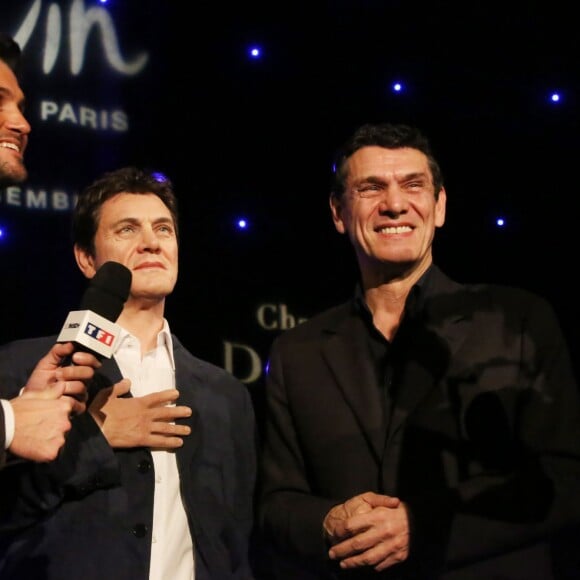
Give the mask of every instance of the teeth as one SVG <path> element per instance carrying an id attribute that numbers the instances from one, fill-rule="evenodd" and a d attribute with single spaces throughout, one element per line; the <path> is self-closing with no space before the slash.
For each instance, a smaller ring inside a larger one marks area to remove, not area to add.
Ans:
<path id="1" fill-rule="evenodd" d="M 381 228 L 380 232 L 384 234 L 399 234 L 408 232 L 412 231 L 412 228 L 408 226 L 399 226 L 395 227 L 389 227 Z"/>
<path id="2" fill-rule="evenodd" d="M 13 143 L 9 142 L 0 142 L 0 147 L 11 149 L 18 152 L 20 151 L 19 147 Z"/>

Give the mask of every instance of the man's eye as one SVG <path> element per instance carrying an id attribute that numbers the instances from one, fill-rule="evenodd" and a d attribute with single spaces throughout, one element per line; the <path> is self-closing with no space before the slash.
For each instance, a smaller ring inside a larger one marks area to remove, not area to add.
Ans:
<path id="1" fill-rule="evenodd" d="M 363 184 L 359 186 L 354 190 L 356 195 L 363 198 L 375 197 L 379 195 L 383 190 L 383 186 L 380 184 L 370 183 L 366 183 L 368 184 Z"/>

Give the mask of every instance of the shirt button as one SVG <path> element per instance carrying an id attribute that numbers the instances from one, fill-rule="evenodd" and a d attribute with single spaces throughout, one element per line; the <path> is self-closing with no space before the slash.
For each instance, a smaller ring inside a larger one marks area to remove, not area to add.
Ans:
<path id="1" fill-rule="evenodd" d="M 136 538 L 140 538 L 145 537 L 148 531 L 148 527 L 144 524 L 137 524 L 133 527 L 132 532 Z"/>
<path id="2" fill-rule="evenodd" d="M 151 462 L 148 460 L 141 460 L 138 464 L 138 472 L 142 473 L 146 473 L 150 471 L 151 467 Z"/>

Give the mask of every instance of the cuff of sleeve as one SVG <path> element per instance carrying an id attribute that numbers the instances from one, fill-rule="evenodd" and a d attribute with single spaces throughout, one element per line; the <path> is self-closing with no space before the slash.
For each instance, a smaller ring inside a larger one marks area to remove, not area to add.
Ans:
<path id="1" fill-rule="evenodd" d="M 12 442 L 14 437 L 15 427 L 15 421 L 14 412 L 12 406 L 8 400 L 2 399 L 0 402 L 4 413 L 5 431 L 5 449 L 7 450 L 10 446 Z"/>

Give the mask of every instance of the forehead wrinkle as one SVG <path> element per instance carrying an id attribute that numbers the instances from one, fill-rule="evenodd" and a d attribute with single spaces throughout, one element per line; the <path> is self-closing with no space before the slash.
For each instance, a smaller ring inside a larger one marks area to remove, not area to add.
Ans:
<path id="1" fill-rule="evenodd" d="M 138 218 L 127 216 L 129 217 L 124 217 L 114 221 L 111 225 L 112 227 L 116 227 L 120 225 L 128 223 L 132 224 L 137 225 L 141 222 Z"/>
<path id="2" fill-rule="evenodd" d="M 123 224 L 128 223 L 135 225 L 139 225 L 142 223 L 150 221 L 151 220 L 138 218 L 137 217 L 127 216 L 117 220 L 112 223 L 112 227 L 116 227 Z M 173 225 L 173 219 L 169 216 L 161 216 L 153 219 L 151 222 L 154 225 L 165 224 L 169 224 Z"/>
<path id="3" fill-rule="evenodd" d="M 388 182 L 391 178 L 383 175 L 368 175 L 354 180 L 354 185 L 358 185 L 365 182 L 377 184 L 384 184 Z M 420 177 L 423 178 L 429 178 L 429 176 L 426 172 L 422 171 L 412 171 L 407 173 L 394 173 L 393 178 L 398 182 L 406 181 Z"/>

